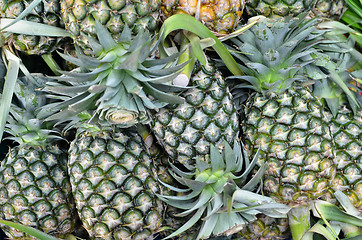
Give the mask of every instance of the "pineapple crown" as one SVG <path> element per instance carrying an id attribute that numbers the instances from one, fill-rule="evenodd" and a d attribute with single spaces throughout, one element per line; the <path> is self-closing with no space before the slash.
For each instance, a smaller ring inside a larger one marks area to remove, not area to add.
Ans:
<path id="1" fill-rule="evenodd" d="M 328 33 L 323 36 L 323 37 L 329 40 L 315 46 L 322 51 L 306 57 L 305 60 L 315 59 L 316 61 L 312 64 L 308 65 L 304 70 L 308 76 L 316 81 L 313 85 L 313 90 L 314 94 L 327 104 L 328 107 L 334 116 L 337 115 L 339 106 L 345 103 L 355 113 L 361 106 L 360 98 L 358 88 L 358 81 L 361 81 L 362 77 L 362 70 L 354 70 L 355 65 L 359 62 L 362 62 L 362 55 L 358 50 L 354 48 L 356 42 L 351 35 L 347 38 L 338 34 L 338 29 L 333 28 L 332 22 L 323 22 L 320 27 L 332 27 Z"/>
<path id="2" fill-rule="evenodd" d="M 180 53 L 158 60 L 154 55 L 159 42 L 154 40 L 146 30 L 140 31 L 135 37 L 127 26 L 123 29 L 118 42 L 114 40 L 109 32 L 100 23 L 96 22 L 98 40 L 90 36 L 86 36 L 93 50 L 89 52 L 93 57 L 78 52 L 77 57 L 61 54 L 64 59 L 80 67 L 76 71 L 64 72 L 62 76 L 54 78 L 55 81 L 49 83 L 45 89 L 53 94 L 53 98 L 61 98 L 61 103 L 49 105 L 42 113 L 48 120 L 65 121 L 70 119 L 84 111 L 90 111 L 91 117 L 90 122 L 105 124 L 116 124 L 120 127 L 128 127 L 138 123 L 146 123 L 150 122 L 149 109 L 157 110 L 169 103 L 182 103 L 184 99 L 175 94 L 187 88 L 175 86 L 170 83 L 179 73 L 185 65 L 175 63 Z"/>
<path id="3" fill-rule="evenodd" d="M 33 74 L 32 76 L 19 78 L 16 83 L 14 91 L 15 99 L 11 105 L 9 114 L 5 128 L 5 132 L 11 135 L 5 139 L 13 140 L 21 145 L 41 146 L 44 147 L 51 142 L 62 139 L 59 133 L 60 131 L 54 127 L 54 123 L 44 121 L 38 118 L 39 110 L 47 103 L 47 99 L 45 93 L 37 90 L 37 88 L 44 86 L 45 81 L 43 76 Z"/>
<path id="4" fill-rule="evenodd" d="M 299 84 L 308 84 L 308 79 L 299 70 L 303 68 L 315 60 L 303 61 L 302 58 L 319 51 L 312 47 L 322 41 L 317 37 L 323 34 L 327 30 L 318 30 L 316 27 L 320 20 L 316 18 L 306 21 L 306 13 L 294 18 L 290 17 L 273 19 L 266 18 L 261 21 L 243 33 L 231 39 L 231 46 L 227 46 L 234 57 L 243 63 L 241 67 L 245 74 L 244 76 L 233 76 L 229 78 L 244 80 L 244 83 L 235 85 L 234 91 L 243 88 L 250 88 L 264 94 L 269 93 L 274 93 L 279 94 L 287 89 L 296 85 L 295 82 L 299 82 Z"/>
<path id="5" fill-rule="evenodd" d="M 263 213 L 269 216 L 281 218 L 285 217 L 290 208 L 282 204 L 277 203 L 270 198 L 251 192 L 258 184 L 266 168 L 264 163 L 256 174 L 247 182 L 250 171 L 255 167 L 259 152 L 250 163 L 249 159 L 239 142 L 235 140 L 233 148 L 225 141 L 222 153 L 213 145 L 210 146 L 210 161 L 206 161 L 202 158 L 196 158 L 196 164 L 193 170 L 186 172 L 179 169 L 175 165 L 171 164 L 172 169 L 170 173 L 178 183 L 186 188 L 178 188 L 159 181 L 171 190 L 181 194 L 181 196 L 175 196 L 159 195 L 159 198 L 168 204 L 184 211 L 174 216 L 181 217 L 194 213 L 192 217 L 182 226 L 166 238 L 167 239 L 179 235 L 201 220 L 202 225 L 198 234 L 197 239 L 206 239 L 212 235 L 216 236 L 222 234 L 231 234 L 239 231 L 241 227 L 256 219 L 256 214 Z"/>

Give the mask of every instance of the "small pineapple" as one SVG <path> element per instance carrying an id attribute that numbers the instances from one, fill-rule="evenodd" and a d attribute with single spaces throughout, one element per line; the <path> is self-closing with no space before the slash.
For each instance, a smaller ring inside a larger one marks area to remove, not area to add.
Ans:
<path id="1" fill-rule="evenodd" d="M 232 32 L 239 22 L 244 8 L 244 0 L 220 0 L 216 1 L 192 0 L 162 0 L 162 18 L 165 19 L 171 15 L 183 13 L 184 14 L 188 14 L 194 17 L 199 20 L 203 23 L 211 30 L 217 33 L 223 34 Z"/>
<path id="2" fill-rule="evenodd" d="M 34 36 L 18 34 L 12 34 L 7 40 L 9 45 L 13 45 L 16 49 L 30 55 L 32 54 L 36 54 L 40 55 L 49 53 L 57 49 L 61 48 L 67 43 L 67 39 L 59 37 L 39 36 Z M 60 13 L 60 4 L 58 0 L 44 0 L 39 3 L 25 18 L 24 20 L 33 21 L 31 22 L 41 23 L 61 28 L 64 28 L 64 24 L 61 18 Z M 2 0 L 0 3 L 0 18 L 15 18 L 19 16 L 29 5 L 32 1 L 23 0 L 17 1 L 19 0 Z"/>
<path id="3" fill-rule="evenodd" d="M 0 168 L 0 209 L 1 219 L 8 220 L 35 228 L 57 237 L 63 237 L 73 231 L 77 217 L 74 202 L 71 193 L 71 187 L 69 178 L 66 167 L 67 163 L 67 154 L 54 142 L 60 139 L 58 132 L 52 124 L 41 121 L 37 117 L 37 112 L 45 103 L 45 95 L 35 91 L 33 86 L 29 80 L 19 79 L 15 93 L 17 100 L 17 105 L 12 105 L 5 131 L 11 136 L 7 138 L 14 140 L 20 145 L 12 148 L 2 162 Z M 8 237 L 12 239 L 36 239 L 28 235 L 13 228 L 1 225 L 2 228 Z M 33 76 L 33 79 L 39 80 L 40 78 Z"/>

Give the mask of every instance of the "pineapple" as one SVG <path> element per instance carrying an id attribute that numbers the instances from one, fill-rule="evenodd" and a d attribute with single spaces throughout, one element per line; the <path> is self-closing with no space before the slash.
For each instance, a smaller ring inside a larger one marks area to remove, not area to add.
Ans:
<path id="1" fill-rule="evenodd" d="M 97 1 L 73 0 L 61 0 L 61 15 L 67 30 L 78 45 L 85 49 L 89 49 L 91 45 L 85 36 L 89 34 L 95 37 L 96 35 L 96 30 L 95 23 L 99 22 L 105 26 L 111 33 L 114 39 L 119 39 L 121 33 L 126 24 L 135 34 L 147 28 L 150 32 L 155 32 L 159 26 L 159 19 L 161 3 L 161 0 L 125 0 L 110 2 L 112 1 L 95 0 Z"/>
<path id="2" fill-rule="evenodd" d="M 257 94 L 253 95 L 246 108 L 248 119 L 244 124 L 243 128 L 246 135 L 249 150 L 254 153 L 259 144 L 263 152 L 261 155 L 261 161 L 267 161 L 270 167 L 265 175 L 264 182 L 264 189 L 268 194 L 276 197 L 284 201 L 290 202 L 321 198 L 328 194 L 328 187 L 329 183 L 334 177 L 335 171 L 335 167 L 333 163 L 333 144 L 328 125 L 324 119 L 324 113 L 321 103 L 306 89 L 293 89 L 285 92 L 281 95 L 276 96 L 270 95 L 265 96 Z"/>
<path id="3" fill-rule="evenodd" d="M 192 88 L 181 94 L 185 99 L 185 103 L 169 105 L 155 114 L 151 124 L 157 140 L 169 155 L 172 160 L 179 162 L 186 166 L 193 166 L 195 162 L 195 157 L 209 154 L 210 143 L 222 150 L 225 139 L 230 145 L 238 137 L 239 121 L 228 87 L 227 87 L 221 74 L 209 60 L 209 64 L 205 66 L 198 64 L 190 80 L 190 85 Z"/>
<path id="4" fill-rule="evenodd" d="M 184 70 L 172 81 L 177 85 L 192 87 L 191 89 L 182 93 L 180 96 L 185 98 L 185 103 L 169 105 L 154 114 L 151 127 L 157 139 L 173 161 L 176 161 L 191 169 L 195 162 L 195 157 L 208 155 L 210 144 L 214 144 L 221 150 L 225 139 L 230 145 L 234 139 L 238 137 L 239 131 L 237 114 L 231 100 L 231 95 L 228 88 L 225 83 L 220 71 L 213 65 L 203 52 L 195 52 L 203 48 L 198 40 L 199 36 L 194 33 L 184 31 L 175 36 L 175 41 L 179 43 L 179 47 L 183 52 L 179 60 L 183 63 L 187 63 Z M 164 19 L 174 14 L 187 14 L 194 17 L 215 33 L 223 34 L 232 32 L 239 22 L 244 6 L 244 1 L 170 1 L 164 0 L 161 7 Z M 196 55 L 201 55 L 204 54 L 204 61 L 196 62 Z"/>
<path id="5" fill-rule="evenodd" d="M 283 17 L 291 15 L 296 16 L 303 12 L 307 12 L 311 11 L 310 17 L 316 17 L 314 16 L 322 17 L 339 19 L 343 14 L 346 9 L 346 4 L 344 0 L 280 0 L 246 0 L 246 4 L 245 6 L 248 17 L 259 15 L 263 15 L 269 17 Z"/>
<path id="6" fill-rule="evenodd" d="M 316 0 L 245 0 L 245 6 L 246 14 L 250 17 L 258 15 L 263 15 L 268 17 L 272 17 L 285 16 L 291 15 L 295 16 L 303 12 L 308 11 L 312 9 L 314 5 Z"/>
<path id="7" fill-rule="evenodd" d="M 29 79 L 21 78 L 18 82 L 15 92 L 17 99 L 17 105 L 12 105 L 5 131 L 10 135 L 8 138 L 13 140 L 19 144 L 11 149 L 1 164 L 0 169 L 0 207 L 1 219 L 12 221 L 35 228 L 57 237 L 63 237 L 72 232 L 74 228 L 77 218 L 74 202 L 71 193 L 71 189 L 70 180 L 67 171 L 67 154 L 54 142 L 60 139 L 57 129 L 55 129 L 53 124 L 43 122 L 37 118 L 38 109 L 45 104 L 45 95 L 35 91 L 33 87 L 39 87 L 39 85 L 33 86 Z M 2 225 L 1 227 L 9 238 L 14 239 L 37 239 L 10 227 Z M 38 76 L 32 76 L 33 79 L 40 80 Z"/>
<path id="8" fill-rule="evenodd" d="M 288 220 L 287 218 L 272 218 L 268 216 L 263 215 L 259 215 L 257 220 L 251 223 L 244 228 L 238 233 L 234 234 L 233 240 L 244 240 L 248 239 L 255 240 L 259 239 L 262 240 L 289 239 L 290 235 Z"/>
<path id="9" fill-rule="evenodd" d="M 255 154 L 257 150 L 261 149 L 260 163 L 267 162 L 270 168 L 265 172 L 264 185 L 264 190 L 269 194 L 281 200 L 289 202 L 319 198 L 328 192 L 327 184 L 334 176 L 335 171 L 333 163 L 333 147 L 332 137 L 328 125 L 325 121 L 323 108 L 320 100 L 314 96 L 310 89 L 301 85 L 308 80 L 304 74 L 298 72 L 296 68 L 300 64 L 304 67 L 311 62 L 302 62 L 301 58 L 318 50 L 312 48 L 313 35 L 318 19 L 313 19 L 303 24 L 304 16 L 296 18 L 289 18 L 277 20 L 270 20 L 266 19 L 245 33 L 232 40 L 235 48 L 239 51 L 234 53 L 248 68 L 243 67 L 247 76 L 238 76 L 233 78 L 245 79 L 257 92 L 251 94 L 245 105 L 245 114 L 246 118 L 242 125 L 247 148 L 251 154 Z M 249 55 L 243 55 L 237 52 L 245 52 Z M 237 87 L 232 90 L 237 92 Z"/>
<path id="10" fill-rule="evenodd" d="M 337 167 L 337 174 L 331 185 L 334 190 L 341 190 L 349 197 L 351 201 L 358 210 L 362 211 L 362 145 L 361 141 L 362 131 L 362 111 L 358 110 L 355 115 L 347 105 L 341 105 L 336 116 L 334 118 L 332 114 L 327 115 L 330 122 L 331 131 L 336 145 L 336 155 L 335 160 Z"/>
<path id="11" fill-rule="evenodd" d="M 347 5 L 345 0 L 317 0 L 315 5 L 312 10 L 311 16 L 314 17 L 314 16 L 323 17 L 331 19 L 339 20 L 347 9 Z"/>
<path id="12" fill-rule="evenodd" d="M 99 129 L 95 126 L 91 126 L 91 129 L 77 133 L 77 137 L 72 141 L 69 151 L 69 170 L 72 188 L 80 218 L 92 239 L 110 240 L 115 239 L 152 239 L 152 235 L 160 230 L 164 208 L 162 202 L 154 196 L 159 190 L 152 168 L 154 164 L 141 137 L 135 132 L 130 129 Z"/>
<path id="13" fill-rule="evenodd" d="M 67 42 L 66 38 L 57 37 L 41 36 L 34 36 L 18 34 L 12 34 L 7 40 L 9 45 L 13 45 L 18 50 L 30 55 L 32 54 L 36 54 L 40 55 L 49 53 L 64 46 Z M 64 28 L 64 24 L 61 18 L 60 13 L 60 4 L 58 0 L 44 0 L 39 3 L 30 13 L 26 15 L 25 20 L 49 25 L 57 27 Z M 19 1 L 15 0 L 2 0 L 0 3 L 0 18 L 15 18 L 19 16 L 26 8 L 32 1 L 23 0 Z"/>
<path id="14" fill-rule="evenodd" d="M 247 74 L 243 76 L 233 76 L 234 79 L 244 80 L 244 83 L 235 86 L 232 91 L 236 94 L 245 88 L 251 88 L 256 91 L 251 93 L 243 108 L 245 119 L 242 124 L 242 129 L 248 154 L 253 155 L 260 150 L 259 164 L 266 163 L 268 167 L 264 175 L 263 186 L 265 194 L 290 205 L 301 206 L 315 199 L 331 199 L 333 194 L 330 184 L 335 179 L 336 167 L 334 163 L 334 144 L 329 126 L 325 117 L 325 111 L 320 99 L 314 96 L 310 88 L 305 86 L 309 81 L 306 75 L 300 70 L 308 67 L 314 61 L 304 61 L 303 57 L 316 54 L 318 50 L 312 47 L 319 42 L 314 40 L 324 32 L 315 29 L 319 19 L 305 20 L 306 14 L 293 18 L 265 19 L 246 32 L 231 40 L 233 47 L 230 48 L 232 54 L 243 63 L 242 69 Z M 284 228 L 278 230 L 281 236 L 286 234 Z M 256 235 L 262 236 L 263 232 Z"/>
<path id="15" fill-rule="evenodd" d="M 162 18 L 164 19 L 172 15 L 181 13 L 190 15 L 201 21 L 206 26 L 211 30 L 217 33 L 224 34 L 233 31 L 239 22 L 244 8 L 244 0 L 220 0 L 216 1 L 204 0 L 162 0 Z"/>
<path id="16" fill-rule="evenodd" d="M 157 59 L 152 55 L 157 46 L 153 44 L 152 38 L 146 29 L 141 31 L 134 37 L 131 29 L 125 26 L 117 42 L 101 23 L 96 22 L 97 35 L 98 39 L 88 36 L 94 48 L 93 57 L 80 53 L 75 57 L 68 55 L 61 55 L 66 59 L 81 67 L 68 72 L 48 83 L 47 89 L 54 98 L 62 100 L 43 108 L 43 118 L 69 123 L 66 128 L 77 128 L 77 134 L 69 149 L 69 173 L 71 177 L 72 188 L 80 218 L 92 239 L 148 239 L 161 230 L 164 209 L 162 201 L 156 198 L 156 193 L 160 191 L 153 171 L 156 167 L 149 154 L 143 140 L 137 132 L 135 126 L 150 122 L 151 117 L 149 111 L 164 107 L 168 101 L 175 103 L 183 102 L 182 98 L 173 93 L 183 88 L 175 87 L 168 83 L 176 76 L 182 67 L 174 62 L 178 55 L 173 55 L 166 59 Z"/>
<path id="17" fill-rule="evenodd" d="M 313 76 L 321 76 L 319 81 L 314 86 L 314 93 L 319 96 L 325 102 L 326 108 L 325 114 L 332 134 L 335 145 L 335 156 L 334 161 L 337 169 L 336 176 L 330 185 L 334 191 L 341 190 L 346 194 L 357 209 L 362 210 L 362 145 L 361 141 L 362 131 L 362 100 L 361 91 L 355 79 L 362 79 L 362 75 L 360 70 L 353 71 L 353 66 L 358 62 L 353 48 L 355 42 L 351 35 L 349 38 L 330 44 L 319 44 L 318 46 L 323 52 L 324 58 L 318 57 L 321 59 L 326 59 L 317 61 L 318 67 L 313 68 L 321 73 Z M 336 34 L 332 31 L 326 36 L 332 36 L 332 38 L 338 38 Z M 340 88 L 342 82 L 345 88 Z"/>

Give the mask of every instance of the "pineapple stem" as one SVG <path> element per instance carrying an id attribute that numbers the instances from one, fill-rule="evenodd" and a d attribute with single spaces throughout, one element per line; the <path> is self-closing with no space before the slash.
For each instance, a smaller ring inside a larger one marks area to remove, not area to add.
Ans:
<path id="1" fill-rule="evenodd" d="M 195 19 L 199 20 L 200 22 L 200 12 L 201 4 L 201 0 L 198 0 L 197 3 L 196 11 L 195 15 Z"/>
<path id="2" fill-rule="evenodd" d="M 182 72 L 173 80 L 173 85 L 187 86 L 191 77 L 191 76 L 196 60 L 192 55 L 190 47 L 189 41 L 185 35 L 183 35 L 182 38 L 181 47 L 181 51 L 185 51 L 180 55 L 178 62 L 178 64 L 183 64 L 181 63 L 189 62 L 184 68 Z"/>
<path id="3" fill-rule="evenodd" d="M 213 48 L 218 54 L 230 71 L 232 73 L 235 75 L 245 75 L 236 61 L 231 54 L 217 37 L 205 26 L 200 22 L 193 17 L 187 14 L 176 14 L 168 18 L 167 18 L 161 28 L 160 32 L 162 33 L 161 38 L 162 43 L 169 33 L 173 31 L 181 29 L 189 31 L 202 38 L 209 38 L 215 41 Z M 255 22 L 249 24 L 255 24 Z"/>
<path id="4" fill-rule="evenodd" d="M 311 226 L 310 221 L 310 209 L 308 205 L 301 205 L 297 207 L 293 207 L 288 213 L 288 218 L 293 240 L 301 240 L 304 234 L 309 230 Z"/>

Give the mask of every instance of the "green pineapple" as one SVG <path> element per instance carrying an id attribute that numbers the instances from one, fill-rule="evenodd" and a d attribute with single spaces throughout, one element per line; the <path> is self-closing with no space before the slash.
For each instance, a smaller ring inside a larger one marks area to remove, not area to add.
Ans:
<path id="1" fill-rule="evenodd" d="M 317 0 L 315 5 L 312 10 L 311 16 L 313 17 L 317 16 L 318 17 L 323 17 L 331 19 L 339 20 L 347 9 L 347 5 L 345 0 Z"/>
<path id="2" fill-rule="evenodd" d="M 361 109 L 362 103 L 361 89 L 357 79 L 362 79 L 362 72 L 359 70 L 353 70 L 362 58 L 362 54 L 355 48 L 355 41 L 352 36 L 346 37 L 340 34 L 339 29 L 329 28 L 329 22 L 320 25 L 328 28 L 330 31 L 320 38 L 329 39 L 315 46 L 321 52 L 303 60 L 308 61 L 314 58 L 316 62 L 304 71 L 317 82 L 313 86 L 313 93 L 321 99 L 326 107 L 325 118 L 329 124 L 334 143 L 334 162 L 336 166 L 336 176 L 330 184 L 331 188 L 335 191 L 339 190 L 348 196 L 357 209 L 362 209 L 362 171 L 361 167 L 362 155 L 362 145 L 361 141 L 362 131 L 362 113 Z"/>
<path id="3" fill-rule="evenodd" d="M 209 154 L 209 150 L 210 144 L 213 144 L 221 150 L 225 140 L 231 144 L 238 135 L 239 123 L 237 114 L 231 98 L 231 95 L 220 72 L 210 63 L 206 66 L 198 66 L 192 75 L 190 80 L 190 84 L 193 88 L 188 90 L 180 95 L 185 98 L 185 102 L 181 104 L 174 104 L 163 108 L 155 114 L 152 123 L 152 129 L 159 143 L 166 151 L 172 160 L 175 160 L 187 166 L 193 166 L 195 157 Z"/>
<path id="4" fill-rule="evenodd" d="M 64 76 L 55 78 L 46 88 L 54 98 L 63 100 L 50 105 L 42 110 L 43 116 L 48 120 L 64 121 L 68 122 L 67 128 L 77 128 L 77 134 L 69 149 L 71 182 L 80 218 L 92 239 L 143 239 L 150 238 L 161 229 L 164 209 L 162 201 L 156 198 L 156 193 L 160 192 L 153 169 L 157 169 L 148 152 L 144 142 L 135 130 L 135 126 L 150 121 L 150 109 L 157 109 L 166 105 L 168 100 L 172 103 L 183 102 L 182 98 L 173 93 L 183 88 L 175 87 L 168 83 L 178 74 L 182 66 L 174 63 L 179 55 L 173 55 L 166 59 L 155 59 L 152 54 L 156 48 L 148 31 L 144 30 L 133 36 L 131 29 L 125 27 L 122 32 L 119 41 L 114 40 L 112 35 L 100 23 L 96 21 L 97 39 L 87 36 L 94 48 L 94 57 L 80 54 L 75 57 L 67 55 L 61 55 L 66 59 L 81 67 L 69 72 L 64 72 Z"/>
<path id="5" fill-rule="evenodd" d="M 301 58 L 318 50 L 312 48 L 313 35 L 318 19 L 313 19 L 302 24 L 303 17 L 274 20 L 266 19 L 244 34 L 240 35 L 233 41 L 238 51 L 248 53 L 244 55 L 235 52 L 236 57 L 243 61 L 248 68 L 243 67 L 247 76 L 240 76 L 234 77 L 248 81 L 243 87 L 250 85 L 255 91 L 246 102 L 245 113 L 246 118 L 242 126 L 246 142 L 246 146 L 250 153 L 254 154 L 260 149 L 260 163 L 267 162 L 269 167 L 265 174 L 264 189 L 267 193 L 281 200 L 289 202 L 319 198 L 327 192 L 329 180 L 333 179 L 335 170 L 333 163 L 333 146 L 332 137 L 328 125 L 325 121 L 323 108 L 319 99 L 314 96 L 309 88 L 302 85 L 308 80 L 304 74 L 298 72 L 297 66 L 307 67 L 310 62 L 303 62 Z M 237 87 L 232 90 L 237 92 Z"/>
<path id="6" fill-rule="evenodd" d="M 127 129 L 108 129 L 103 131 L 93 126 L 91 130 L 79 132 L 71 144 L 69 151 L 69 170 L 73 192 L 80 218 L 92 239 L 101 239 L 105 240 L 118 239 L 147 239 L 160 230 L 162 222 L 163 204 L 155 195 L 160 190 L 151 168 L 154 164 L 141 137 L 137 133 Z"/>
<path id="7" fill-rule="evenodd" d="M 355 115 L 350 108 L 343 104 L 338 111 L 338 113 L 334 118 L 331 114 L 327 116 L 330 120 L 331 130 L 336 146 L 336 155 L 335 160 L 337 167 L 337 174 L 331 185 L 334 190 L 341 190 L 348 196 L 356 208 L 361 211 L 362 209 L 362 146 L 361 142 L 362 130 L 362 111 L 359 109 Z"/>
<path id="8" fill-rule="evenodd" d="M 307 12 L 311 11 L 310 17 L 315 17 L 313 16 L 339 19 L 343 14 L 346 9 L 346 4 L 344 0 L 246 0 L 245 6 L 247 14 L 250 17 L 258 15 L 263 15 L 269 17 L 285 17 L 290 15 L 295 16 L 303 12 Z"/>
<path id="9" fill-rule="evenodd" d="M 179 43 L 179 47 L 183 52 L 178 61 L 187 64 L 184 69 L 173 81 L 175 85 L 186 86 L 190 88 L 179 95 L 185 98 L 185 102 L 166 106 L 154 114 L 151 127 L 158 141 L 173 161 L 179 162 L 188 168 L 194 165 L 196 156 L 207 156 L 211 143 L 221 150 L 225 139 L 230 145 L 238 135 L 239 123 L 235 108 L 231 100 L 231 95 L 221 73 L 200 50 L 206 47 L 200 44 L 196 29 L 194 32 L 183 31 L 174 40 Z M 185 16 L 185 22 L 189 22 L 187 14 L 202 22 L 211 31 L 223 34 L 232 32 L 239 22 L 244 6 L 244 1 L 197 1 L 189 0 L 174 1 L 162 0 L 162 17 L 167 18 L 175 14 Z M 220 49 L 216 51 L 225 57 L 229 54 L 226 49 Z M 195 26 L 204 35 L 207 30 Z M 236 69 L 240 70 L 234 61 Z"/>
<path id="10" fill-rule="evenodd" d="M 244 64 L 242 68 L 246 75 L 232 77 L 244 81 L 232 90 L 236 95 L 241 89 L 248 88 L 255 90 L 246 102 L 243 109 L 241 105 L 238 108 L 243 110 L 246 117 L 242 124 L 246 147 L 250 155 L 254 155 L 260 149 L 259 164 L 266 163 L 268 167 L 264 175 L 263 186 L 265 194 L 286 203 L 298 206 L 305 204 L 314 199 L 332 199 L 332 190 L 329 186 L 334 179 L 336 172 L 336 167 L 333 160 L 334 154 L 334 144 L 328 123 L 325 118 L 325 111 L 321 102 L 312 92 L 310 88 L 305 86 L 310 80 L 300 70 L 308 67 L 313 61 L 304 61 L 302 58 L 318 52 L 312 47 L 319 42 L 314 40 L 324 32 L 316 29 L 319 19 L 313 19 L 306 21 L 305 15 L 293 18 L 266 19 L 232 40 L 231 53 Z M 279 228 L 280 237 L 287 234 Z M 255 236 L 264 236 L 262 231 Z"/>
<path id="11" fill-rule="evenodd" d="M 36 54 L 40 55 L 49 53 L 55 50 L 63 47 L 67 42 L 67 38 L 58 37 L 40 36 L 36 36 L 17 34 L 12 34 L 7 40 L 9 45 L 14 47 L 20 51 L 24 52 L 27 54 Z M 41 23 L 61 28 L 64 28 L 64 24 L 61 18 L 60 13 L 60 4 L 58 0 L 44 0 L 39 3 L 24 19 L 32 22 Z M 29 5 L 32 1 L 23 0 L 19 1 L 15 0 L 2 0 L 0 3 L 0 18 L 15 18 L 19 16 Z"/>
<path id="12" fill-rule="evenodd" d="M 245 9 L 248 16 L 250 17 L 258 15 L 263 15 L 269 17 L 287 16 L 291 15 L 295 16 L 303 12 L 308 11 L 312 9 L 314 5 L 316 0 L 245 0 Z"/>
<path id="13" fill-rule="evenodd" d="M 262 215 L 257 217 L 258 219 L 245 227 L 238 233 L 234 234 L 233 240 L 244 240 L 248 239 L 255 240 L 266 240 L 285 239 L 289 239 L 290 235 L 288 220 L 287 218 L 272 218 L 268 216 Z"/>
<path id="14" fill-rule="evenodd" d="M 147 29 L 151 32 L 156 31 L 159 26 L 159 19 L 161 3 L 161 0 L 131 0 L 109 1 L 95 0 L 97 1 L 73 0 L 61 0 L 61 13 L 66 29 L 79 46 L 88 49 L 90 48 L 90 44 L 85 36 L 89 34 L 95 37 L 96 35 L 96 31 L 95 22 L 97 21 L 104 25 L 111 33 L 114 39 L 118 39 L 125 25 L 127 25 L 135 34 L 142 30 Z"/>
<path id="15" fill-rule="evenodd" d="M 60 139 L 57 129 L 52 124 L 43 122 L 36 117 L 39 110 L 46 102 L 44 94 L 34 91 L 34 87 L 40 87 L 32 85 L 29 79 L 24 79 L 19 79 L 15 92 L 17 99 L 17 105 L 12 105 L 5 131 L 10 135 L 8 138 L 13 140 L 19 144 L 18 146 L 11 148 L 5 159 L 2 162 L 0 168 L 0 199 L 1 219 L 7 220 L 35 228 L 57 237 L 63 237 L 72 232 L 74 228 L 77 217 L 75 206 L 71 193 L 71 187 L 66 165 L 67 165 L 67 154 L 55 142 Z M 2 225 L 1 227 L 9 238 L 14 239 L 36 239 L 28 235 L 13 228 Z M 33 76 L 33 79 L 40 80 L 37 76 Z"/>
<path id="16" fill-rule="evenodd" d="M 333 44 L 320 44 L 320 48 L 324 50 L 325 57 L 326 61 L 318 61 L 320 70 L 315 68 L 321 72 L 322 79 L 314 85 L 314 93 L 324 100 L 326 106 L 327 106 L 325 114 L 332 134 L 335 145 L 335 156 L 334 161 L 337 169 L 335 178 L 330 185 L 334 191 L 340 190 L 349 197 L 351 201 L 358 210 L 362 209 L 362 165 L 362 145 L 361 141 L 362 131 L 362 110 L 361 112 L 362 100 L 361 91 L 358 83 L 354 80 L 362 78 L 362 75 L 360 70 L 348 72 L 356 62 L 352 49 L 355 43 L 350 35 L 349 39 Z M 350 87 L 348 91 L 341 88 L 341 82 L 343 82 L 345 88 Z M 327 75 L 324 77 L 327 68 L 328 70 Z"/>
<path id="17" fill-rule="evenodd" d="M 312 96 L 311 92 L 305 89 L 297 89 L 295 90 L 289 90 L 278 96 L 268 95 L 265 97 L 258 94 L 253 95 L 254 102 L 250 101 L 246 109 L 246 116 L 250 116 L 243 127 L 246 135 L 248 149 L 253 153 L 259 145 L 263 152 L 260 159 L 269 163 L 269 168 L 264 179 L 264 190 L 269 194 L 288 202 L 316 199 L 325 196 L 328 192 L 328 185 L 330 180 L 334 178 L 333 149 L 333 144 L 328 126 L 323 118 L 323 109 L 321 104 L 318 99 Z"/>

